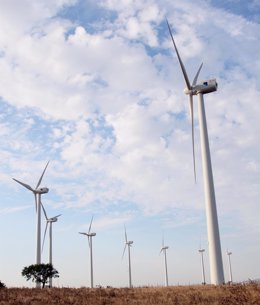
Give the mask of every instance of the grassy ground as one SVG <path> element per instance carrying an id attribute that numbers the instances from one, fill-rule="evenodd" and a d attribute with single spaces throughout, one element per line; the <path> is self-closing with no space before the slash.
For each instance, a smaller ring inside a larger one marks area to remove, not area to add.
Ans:
<path id="1" fill-rule="evenodd" d="M 247 284 L 245 285 L 217 286 L 205 285 L 207 286 L 189 286 L 159 287 L 137 288 L 132 289 L 126 288 L 98 288 L 94 289 L 84 288 L 75 289 L 71 288 L 33 289 L 25 288 L 8 288 L 0 289 L 0 305 L 59 305 L 126 305 L 216 305 L 260 305 L 260 284 Z"/>

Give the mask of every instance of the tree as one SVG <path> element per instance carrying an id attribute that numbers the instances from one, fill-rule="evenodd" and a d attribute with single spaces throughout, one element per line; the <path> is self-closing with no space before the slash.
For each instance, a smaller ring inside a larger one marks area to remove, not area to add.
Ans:
<path id="1" fill-rule="evenodd" d="M 27 267 L 24 267 L 22 271 L 22 276 L 24 276 L 28 282 L 28 280 L 31 280 L 37 283 L 42 283 L 42 288 L 44 288 L 49 278 L 55 278 L 59 277 L 58 271 L 54 268 L 52 264 L 45 264 L 41 263 L 43 264 L 34 264 Z"/>
<path id="2" fill-rule="evenodd" d="M 6 286 L 1 280 L 0 283 L 0 288 L 6 288 Z"/>

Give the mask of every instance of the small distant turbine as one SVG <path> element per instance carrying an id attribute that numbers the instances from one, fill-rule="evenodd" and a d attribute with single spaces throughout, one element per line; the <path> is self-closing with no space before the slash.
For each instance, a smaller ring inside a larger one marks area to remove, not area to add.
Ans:
<path id="1" fill-rule="evenodd" d="M 93 220 L 93 215 L 90 223 L 89 228 L 89 229 L 87 233 L 81 232 L 79 232 L 79 234 L 86 235 L 88 238 L 89 247 L 90 251 L 90 272 L 91 288 L 95 287 L 94 286 L 93 281 L 93 261 L 92 244 L 92 237 L 96 236 L 96 233 L 91 232 L 91 228 Z"/>
<path id="2" fill-rule="evenodd" d="M 125 252 L 127 246 L 128 248 L 128 258 L 129 274 L 129 288 L 132 288 L 133 287 L 132 284 L 131 267 L 131 262 L 130 247 L 132 246 L 133 242 L 134 241 L 128 241 L 127 236 L 126 227 L 124 227 L 125 231 L 125 246 L 123 252 L 122 259 L 123 259 Z"/>
<path id="3" fill-rule="evenodd" d="M 46 211 L 42 203 L 41 203 L 44 213 L 46 219 L 46 223 L 44 235 L 42 249 L 43 250 L 45 239 L 48 227 L 49 224 L 49 263 L 52 264 L 52 225 L 53 223 L 58 221 L 58 217 L 59 217 L 62 215 L 60 214 L 51 218 L 48 218 L 47 215 Z M 51 289 L 52 285 L 52 278 L 50 278 L 49 281 L 49 286 Z"/>
<path id="4" fill-rule="evenodd" d="M 201 246 L 200 249 L 198 251 L 201 255 L 201 259 L 202 275 L 202 284 L 204 285 L 206 284 L 205 277 L 204 261 L 204 257 L 203 255 L 205 251 L 205 249 L 201 249 Z"/>
<path id="5" fill-rule="evenodd" d="M 164 246 L 164 239 L 162 239 L 162 247 L 160 251 L 161 254 L 163 251 L 164 257 L 165 273 L 165 285 L 167 288 L 168 284 L 168 276 L 167 261 L 167 254 L 166 252 L 168 248 L 169 250 L 169 247 L 168 246 Z"/>
<path id="6" fill-rule="evenodd" d="M 33 188 L 29 185 L 18 180 L 14 178 L 12 179 L 23 186 L 29 190 L 33 193 L 35 198 L 36 216 L 36 264 L 41 264 L 41 195 L 46 193 L 50 190 L 46 187 L 40 187 L 41 182 L 43 178 L 45 172 L 49 163 L 49 161 L 48 161 L 38 182 L 35 188 Z M 40 283 L 36 282 L 36 287 L 40 287 Z"/>
<path id="7" fill-rule="evenodd" d="M 229 280 L 230 278 L 229 282 L 230 284 L 233 283 L 232 273 L 231 264 L 231 257 L 230 257 L 232 254 L 232 252 L 230 252 L 227 250 L 228 259 L 229 265 Z"/>

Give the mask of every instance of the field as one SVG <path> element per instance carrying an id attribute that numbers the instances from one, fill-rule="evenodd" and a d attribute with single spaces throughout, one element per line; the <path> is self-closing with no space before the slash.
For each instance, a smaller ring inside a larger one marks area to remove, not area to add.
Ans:
<path id="1" fill-rule="evenodd" d="M 159 287 L 135 288 L 131 289 L 127 288 L 98 288 L 94 289 L 86 288 L 58 288 L 46 289 L 14 288 L 8 288 L 0 289 L 0 305 L 55 305 L 118 305 L 194 305 L 260 305 L 260 284 L 244 284 L 245 285 L 210 286 L 212 285 L 200 286 L 189 286 Z"/>

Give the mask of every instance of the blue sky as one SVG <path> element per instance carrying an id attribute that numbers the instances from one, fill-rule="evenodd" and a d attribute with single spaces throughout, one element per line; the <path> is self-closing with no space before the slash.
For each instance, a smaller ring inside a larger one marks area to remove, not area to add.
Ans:
<path id="1" fill-rule="evenodd" d="M 93 214 L 93 230 L 98 234 L 93 240 L 94 264 L 94 284 L 122 287 L 128 285 L 127 260 L 121 258 L 124 246 L 124 223 L 127 228 L 129 238 L 134 241 L 132 249 L 133 285 L 160 285 L 164 283 L 163 257 L 159 255 L 163 234 L 168 246 L 169 284 L 201 283 L 200 258 L 198 252 L 199 245 L 205 248 L 206 280 L 210 281 L 207 251 L 207 237 L 196 98 L 195 103 L 195 144 L 198 182 L 194 184 L 192 165 L 191 139 L 187 97 L 183 93 L 184 83 L 165 22 L 166 16 L 172 26 L 177 45 L 191 80 L 202 61 L 204 65 L 200 75 L 201 80 L 216 77 L 219 85 L 218 91 L 205 97 L 210 142 L 219 220 L 225 277 L 228 281 L 227 248 L 232 252 L 233 277 L 236 282 L 259 277 L 260 230 L 259 221 L 260 176 L 259 69 L 260 65 L 259 52 L 259 1 L 188 1 L 147 0 L 143 1 L 123 0 L 78 1 L 74 0 L 42 1 L 37 2 L 13 0 L 0 4 L 0 157 L 0 220 L 0 280 L 11 286 L 33 286 L 20 276 L 22 268 L 35 262 L 35 212 L 33 195 L 12 180 L 13 176 L 35 187 L 47 161 L 51 160 L 41 185 L 49 187 L 50 191 L 41 198 L 49 216 L 63 214 L 53 226 L 53 261 L 61 276 L 54 282 L 55 286 L 89 287 L 89 254 L 87 240 L 77 232 L 87 230 Z M 43 253 L 43 261 L 48 262 L 46 246 Z"/>

